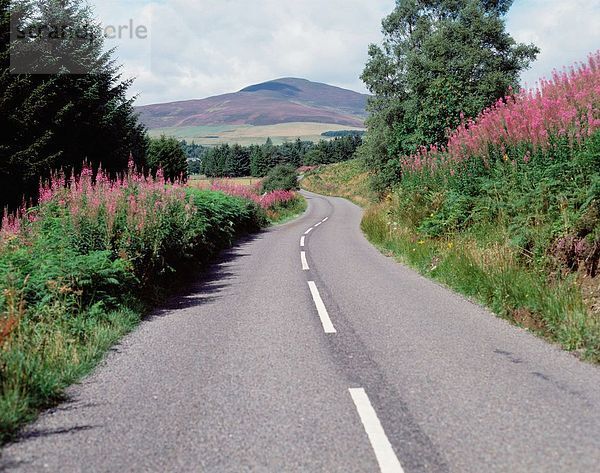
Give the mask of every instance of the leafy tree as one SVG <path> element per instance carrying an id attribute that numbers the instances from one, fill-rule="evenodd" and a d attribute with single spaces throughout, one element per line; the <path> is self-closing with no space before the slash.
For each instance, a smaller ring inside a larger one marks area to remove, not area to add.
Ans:
<path id="1" fill-rule="evenodd" d="M 193 142 L 189 144 L 186 140 L 182 140 L 181 145 L 189 160 L 200 160 L 204 157 L 202 156 L 207 152 L 207 148 L 201 145 L 196 144 Z"/>
<path id="2" fill-rule="evenodd" d="M 163 171 L 165 178 L 174 181 L 181 178 L 186 179 L 188 176 L 188 164 L 186 155 L 179 141 L 174 138 L 169 138 L 162 136 L 158 139 L 151 139 L 148 147 L 147 164 L 151 172 L 155 174 L 159 168 Z"/>
<path id="3" fill-rule="evenodd" d="M 504 18 L 513 0 L 397 0 L 395 10 L 383 20 L 383 46 L 369 46 L 369 60 L 362 75 L 363 80 L 374 96 L 369 105 L 371 116 L 368 122 L 369 130 L 363 152 L 369 165 L 380 174 L 380 185 L 385 186 L 398 179 L 396 166 L 389 162 L 400 155 L 412 153 L 420 146 L 431 144 L 444 144 L 447 129 L 456 128 L 462 117 L 475 117 L 480 111 L 505 95 L 512 88 L 517 90 L 520 72 L 528 67 L 539 51 L 534 45 L 517 44 L 505 30 Z"/>
<path id="4" fill-rule="evenodd" d="M 91 11 L 83 0 L 0 0 L 0 127 L 2 134 L 0 141 L 0 205 L 13 207 L 19 204 L 23 196 L 35 198 L 39 179 L 47 177 L 53 168 L 78 169 L 85 159 L 95 167 L 101 165 L 112 173 L 126 168 L 130 153 L 140 162 L 144 159 L 146 148 L 145 128 L 138 123 L 133 107 L 133 100 L 127 98 L 127 90 L 132 82 L 128 80 L 121 80 L 119 69 L 112 57 L 112 52 L 105 52 L 102 35 L 92 34 L 83 42 L 74 37 L 76 32 L 95 24 Z M 64 25 L 66 34 L 64 39 L 51 41 L 54 52 L 48 54 L 48 30 L 34 38 L 26 38 L 16 46 L 10 43 L 11 13 L 15 27 L 24 30 L 49 25 Z M 66 58 L 58 75 L 47 73 L 60 57 Z M 10 60 L 11 56 L 27 71 L 32 73 L 16 74 Z"/>

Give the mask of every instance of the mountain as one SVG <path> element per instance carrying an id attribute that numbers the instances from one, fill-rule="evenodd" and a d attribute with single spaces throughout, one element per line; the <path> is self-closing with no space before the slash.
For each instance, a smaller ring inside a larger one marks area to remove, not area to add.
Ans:
<path id="1" fill-rule="evenodd" d="M 296 78 L 282 78 L 247 87 L 237 92 L 196 100 L 142 106 L 135 108 L 140 115 L 140 119 L 149 129 L 217 125 L 246 125 L 261 126 L 297 122 L 307 122 L 343 125 L 353 127 L 364 127 L 368 95 L 329 85 Z"/>

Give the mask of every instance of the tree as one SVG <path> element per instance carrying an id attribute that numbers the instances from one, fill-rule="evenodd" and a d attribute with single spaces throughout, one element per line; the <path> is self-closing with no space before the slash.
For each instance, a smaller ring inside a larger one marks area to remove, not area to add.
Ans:
<path id="1" fill-rule="evenodd" d="M 187 157 L 179 141 L 174 138 L 168 138 L 163 135 L 158 139 L 151 139 L 148 148 L 147 161 L 147 165 L 150 171 L 154 174 L 161 168 L 165 178 L 173 182 L 178 179 L 187 179 L 188 175 L 188 166 Z"/>
<path id="2" fill-rule="evenodd" d="M 126 169 L 130 152 L 138 162 L 143 161 L 146 150 L 145 129 L 138 122 L 133 109 L 133 99 L 127 99 L 127 90 L 132 82 L 128 80 L 121 80 L 119 69 L 112 57 L 112 52 L 105 52 L 102 34 L 92 34 L 82 42 L 76 38 L 77 32 L 96 23 L 84 0 L 0 0 L 0 16 L 2 40 L 0 44 L 0 127 L 2 134 L 0 141 L 0 205 L 13 207 L 19 204 L 23 197 L 35 198 L 39 180 L 48 176 L 53 169 L 77 170 L 86 159 L 93 167 L 101 166 L 112 173 Z M 32 29 L 43 31 L 36 37 L 27 37 L 15 44 L 10 42 L 11 18 L 15 28 L 22 30 Z M 48 25 L 62 25 L 66 34 L 62 39 L 49 42 L 49 31 L 41 28 Z M 52 67 L 62 56 L 63 62 L 59 71 L 52 73 Z M 23 73 L 17 73 L 11 59 L 21 67 Z M 48 54 L 49 43 L 56 49 Z"/>
<path id="3" fill-rule="evenodd" d="M 188 164 L 188 175 L 198 175 L 202 173 L 202 164 L 200 160 L 196 158 L 192 158 L 187 160 Z"/>
<path id="4" fill-rule="evenodd" d="M 273 156 L 275 149 L 270 138 L 268 138 L 266 143 L 261 146 L 255 146 L 251 148 L 250 157 L 251 175 L 254 177 L 264 177 L 272 166 Z"/>
<path id="5" fill-rule="evenodd" d="M 371 116 L 368 121 L 368 131 L 362 152 L 371 168 L 379 174 L 382 187 L 398 179 L 397 168 L 392 161 L 400 155 L 412 153 L 420 146 L 433 144 L 444 145 L 447 130 L 457 127 L 461 119 L 474 117 L 482 110 L 507 94 L 511 87 L 517 90 L 520 72 L 528 67 L 539 51 L 534 45 L 517 44 L 505 30 L 504 17 L 512 4 L 512 0 L 397 0 L 395 10 L 383 20 L 383 46 L 369 46 L 369 59 L 361 77 L 374 96 L 369 105 Z"/>
<path id="6" fill-rule="evenodd" d="M 231 149 L 231 160 L 234 166 L 231 176 L 238 177 L 244 177 L 250 175 L 250 153 L 248 149 L 239 145 L 240 144 L 235 144 Z"/>

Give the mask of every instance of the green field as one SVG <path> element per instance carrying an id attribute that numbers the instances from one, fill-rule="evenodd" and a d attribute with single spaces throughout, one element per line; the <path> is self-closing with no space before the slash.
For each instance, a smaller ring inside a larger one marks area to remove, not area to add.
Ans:
<path id="1" fill-rule="evenodd" d="M 202 145 L 211 146 L 225 143 L 245 145 L 262 144 L 270 137 L 275 145 L 288 141 L 293 141 L 299 138 L 303 140 L 316 142 L 322 139 L 332 139 L 320 136 L 327 131 L 354 130 L 358 128 L 341 125 L 306 122 L 296 122 L 262 126 L 240 125 L 219 125 L 161 128 L 148 130 L 151 137 L 168 136 Z"/>

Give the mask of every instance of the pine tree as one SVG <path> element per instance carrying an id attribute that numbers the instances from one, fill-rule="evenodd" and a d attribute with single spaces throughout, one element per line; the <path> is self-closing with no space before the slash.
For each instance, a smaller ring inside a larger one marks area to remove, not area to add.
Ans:
<path id="1" fill-rule="evenodd" d="M 165 178 L 174 181 L 181 179 L 187 179 L 188 175 L 188 166 L 187 157 L 180 142 L 173 138 L 168 138 L 163 135 L 158 139 L 151 139 L 148 148 L 146 163 L 149 170 L 155 175 L 159 168 L 162 170 Z"/>

